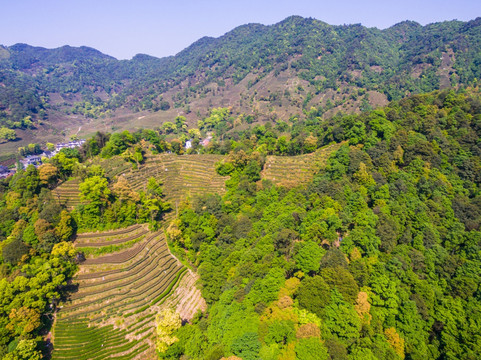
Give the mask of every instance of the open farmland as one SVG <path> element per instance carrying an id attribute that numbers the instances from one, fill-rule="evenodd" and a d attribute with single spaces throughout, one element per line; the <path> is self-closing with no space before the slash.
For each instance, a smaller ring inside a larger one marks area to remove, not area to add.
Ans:
<path id="1" fill-rule="evenodd" d="M 205 309 L 205 303 L 195 285 L 196 276 L 170 254 L 162 231 L 150 232 L 145 225 L 135 225 L 128 228 L 109 232 L 79 234 L 75 243 L 77 247 L 83 250 L 91 248 L 111 250 L 113 246 L 133 245 L 119 251 L 98 256 L 88 256 L 81 266 L 79 272 L 72 282 L 78 286 L 78 291 L 72 294 L 70 299 L 57 314 L 53 337 L 54 348 L 53 359 L 147 359 L 155 357 L 153 342 L 155 326 L 155 316 L 162 306 L 174 307 L 180 313 L 184 320 L 190 320 L 198 309 Z"/>
<path id="2" fill-rule="evenodd" d="M 325 165 L 326 161 L 333 152 L 339 149 L 342 143 L 339 144 L 331 145 L 318 150 L 312 153 L 296 156 L 267 156 L 266 161 L 261 176 L 264 179 L 270 180 L 278 186 L 293 187 L 303 185 L 311 181 L 315 173 L 318 172 L 321 167 Z"/>

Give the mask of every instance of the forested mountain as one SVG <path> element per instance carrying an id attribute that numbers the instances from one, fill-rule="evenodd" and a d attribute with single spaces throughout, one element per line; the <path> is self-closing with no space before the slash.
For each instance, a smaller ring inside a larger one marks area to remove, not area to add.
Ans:
<path id="1" fill-rule="evenodd" d="M 476 84 L 481 75 L 481 18 L 467 22 L 451 21 L 422 26 L 414 22 L 403 22 L 384 30 L 356 25 L 331 26 L 321 21 L 294 16 L 274 25 L 248 24 L 237 28 L 218 38 L 202 38 L 175 56 L 160 59 L 146 55 L 136 55 L 133 59 L 120 61 L 87 47 L 74 48 L 67 46 L 50 50 L 22 44 L 0 48 L 0 125 L 12 129 L 33 129 L 54 122 L 56 130 L 66 126 L 58 117 L 74 114 L 87 119 L 112 116 L 111 125 L 115 126 L 116 117 L 122 108 L 123 113 L 145 110 L 156 113 L 158 121 L 163 122 L 181 113 L 192 123 L 214 106 L 230 106 L 236 111 L 254 114 L 260 120 L 288 119 L 292 116 L 303 116 L 302 109 L 308 110 L 313 106 L 331 115 L 340 110 L 351 112 L 386 104 L 388 100 L 397 100 L 408 94 L 430 91 L 450 86 L 462 86 Z"/>

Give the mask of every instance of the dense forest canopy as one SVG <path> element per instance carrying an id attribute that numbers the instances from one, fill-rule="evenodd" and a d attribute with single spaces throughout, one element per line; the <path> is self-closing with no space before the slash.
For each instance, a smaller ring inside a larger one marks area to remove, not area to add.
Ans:
<path id="1" fill-rule="evenodd" d="M 481 241 L 480 154 L 480 98 L 478 91 L 471 93 L 445 92 L 411 97 L 359 116 L 344 116 L 310 127 L 317 132 L 319 144 L 347 141 L 329 159 L 326 167 L 318 172 L 308 186 L 292 189 L 280 188 L 261 178 L 262 157 L 253 150 L 248 161 L 238 162 L 241 150 L 235 149 L 219 169 L 230 169 L 229 192 L 223 197 L 208 196 L 188 203 L 171 229 L 173 246 L 187 250 L 186 257 L 199 269 L 204 297 L 211 305 L 210 311 L 196 323 L 179 329 L 179 341 L 162 354 L 162 358 L 177 359 L 182 353 L 190 359 L 219 358 L 219 354 L 237 356 L 247 359 L 475 359 L 480 351 L 481 315 L 480 311 Z"/>

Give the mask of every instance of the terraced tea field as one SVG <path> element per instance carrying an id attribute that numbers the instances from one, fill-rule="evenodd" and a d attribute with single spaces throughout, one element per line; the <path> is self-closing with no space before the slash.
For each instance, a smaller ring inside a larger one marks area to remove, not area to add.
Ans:
<path id="1" fill-rule="evenodd" d="M 132 169 L 132 165 L 119 157 L 106 160 L 97 160 L 99 165 L 104 168 L 106 176 L 111 179 L 123 174 L 135 191 L 145 190 L 150 176 L 162 181 L 166 200 L 171 201 L 173 206 L 187 197 L 207 193 L 217 193 L 222 194 L 225 190 L 224 182 L 228 179 L 219 175 L 215 170 L 215 164 L 224 157 L 220 155 L 184 155 L 180 156 L 173 154 L 161 154 L 146 157 L 144 164 L 140 165 L 139 169 Z M 79 194 L 79 179 L 73 179 L 63 183 L 53 190 L 53 195 L 58 199 L 59 203 L 71 208 L 76 206 L 80 203 Z"/>
<path id="2" fill-rule="evenodd" d="M 77 179 L 72 179 L 62 183 L 56 188 L 52 191 L 53 195 L 57 199 L 59 203 L 68 207 L 73 207 L 77 206 L 80 202 L 79 193 L 80 195 L 79 186 L 80 181 L 76 178 Z"/>
<path id="3" fill-rule="evenodd" d="M 118 156 L 113 157 L 108 159 L 94 158 L 94 164 L 99 165 L 105 170 L 105 174 L 108 178 L 112 179 L 115 177 L 132 169 L 132 164 L 125 161 L 122 157 Z"/>
<path id="4" fill-rule="evenodd" d="M 72 294 L 70 299 L 57 314 L 53 335 L 53 359 L 146 359 L 155 358 L 153 339 L 155 327 L 155 316 L 163 306 L 174 307 L 185 320 L 190 320 L 198 309 L 205 309 L 205 302 L 195 286 L 196 275 L 182 265 L 169 251 L 162 231 L 150 232 L 145 225 L 135 225 L 128 228 L 109 232 L 79 234 L 75 243 L 76 247 L 84 249 L 109 249 L 129 245 L 119 251 L 99 256 L 89 256 L 80 266 L 80 270 L 72 282 L 78 285 L 78 291 Z"/>
<path id="5" fill-rule="evenodd" d="M 173 206 L 181 199 L 187 197 L 207 193 L 217 193 L 222 194 L 225 190 L 224 182 L 228 179 L 219 175 L 215 170 L 215 163 L 221 160 L 224 157 L 220 155 L 201 155 L 197 154 L 191 155 L 160 154 L 147 157 L 144 164 L 137 170 L 132 170 L 124 174 L 125 178 L 129 181 L 133 189 L 137 191 L 141 190 L 145 190 L 149 178 L 152 177 L 162 181 L 166 198 L 172 202 Z"/>
<path id="6" fill-rule="evenodd" d="M 342 143 L 322 148 L 313 153 L 296 156 L 267 156 L 263 170 L 261 173 L 261 178 L 270 180 L 278 186 L 290 187 L 294 187 L 305 184 L 312 180 L 314 175 L 325 163 L 328 158 L 333 152 L 338 150 Z"/>

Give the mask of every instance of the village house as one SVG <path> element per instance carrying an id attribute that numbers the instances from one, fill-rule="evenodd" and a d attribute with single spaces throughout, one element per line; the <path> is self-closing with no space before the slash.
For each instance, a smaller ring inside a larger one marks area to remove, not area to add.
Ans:
<path id="1" fill-rule="evenodd" d="M 20 161 L 24 169 L 28 167 L 29 165 L 33 165 L 36 167 L 37 167 L 43 164 L 42 163 L 40 155 L 30 155 L 21 160 Z"/>
<path id="2" fill-rule="evenodd" d="M 79 147 L 85 143 L 86 141 L 85 139 L 82 139 L 78 140 L 72 141 L 65 143 L 59 143 L 55 145 L 55 151 L 58 152 L 62 149 L 65 148 L 75 148 Z"/>
<path id="3" fill-rule="evenodd" d="M 209 136 L 203 140 L 200 141 L 200 145 L 202 145 L 204 147 L 208 146 L 211 140 L 212 140 L 212 136 Z"/>
<path id="4" fill-rule="evenodd" d="M 5 166 L 0 165 L 0 179 L 3 179 L 14 174 L 15 172 L 16 171 L 12 170 L 9 169 Z"/>
<path id="5" fill-rule="evenodd" d="M 45 151 L 41 154 L 40 153 L 41 158 L 45 158 L 44 157 L 49 159 L 50 158 L 51 158 L 56 155 L 56 152 L 55 151 L 53 152 L 47 150 Z"/>

